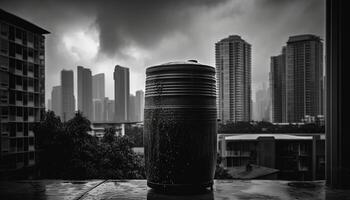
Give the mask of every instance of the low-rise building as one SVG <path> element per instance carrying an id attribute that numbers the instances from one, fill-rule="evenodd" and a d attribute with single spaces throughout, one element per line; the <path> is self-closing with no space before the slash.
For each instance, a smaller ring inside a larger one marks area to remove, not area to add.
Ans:
<path id="1" fill-rule="evenodd" d="M 230 171 L 233 168 L 253 164 L 279 170 L 278 175 L 278 179 L 291 180 L 309 180 L 324 179 L 325 157 L 325 138 L 324 134 L 301 135 L 291 134 L 218 134 L 218 151 L 221 158 L 221 165 Z"/>

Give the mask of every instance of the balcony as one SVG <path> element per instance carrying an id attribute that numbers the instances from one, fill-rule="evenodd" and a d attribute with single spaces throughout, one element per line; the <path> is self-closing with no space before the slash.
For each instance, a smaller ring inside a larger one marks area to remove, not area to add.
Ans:
<path id="1" fill-rule="evenodd" d="M 167 200 L 168 199 L 190 200 L 195 199 L 215 200 L 230 199 L 281 199 L 287 200 L 298 199 L 315 199 L 324 200 L 349 199 L 350 194 L 350 190 L 337 190 L 326 187 L 323 181 L 307 182 L 300 184 L 300 182 L 277 181 L 257 180 L 246 181 L 238 180 L 215 180 L 214 184 L 213 191 L 208 191 L 204 194 L 188 195 L 172 195 L 160 194 L 147 187 L 146 180 L 81 180 L 76 181 L 54 180 L 34 180 L 30 181 L 3 181 L 0 185 L 0 197 L 3 199 L 80 199 L 84 200 L 91 199 L 146 199 L 150 200 L 161 199 Z M 31 165 L 31 160 L 28 164 Z"/>

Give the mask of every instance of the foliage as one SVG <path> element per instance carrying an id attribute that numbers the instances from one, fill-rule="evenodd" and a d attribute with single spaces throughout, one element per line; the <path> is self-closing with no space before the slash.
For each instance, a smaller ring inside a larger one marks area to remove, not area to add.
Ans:
<path id="1" fill-rule="evenodd" d="M 131 148 L 132 144 L 131 140 L 127 137 L 115 136 L 115 129 L 105 129 L 106 134 L 101 140 L 89 134 L 90 129 L 90 121 L 83 116 L 81 112 L 77 112 L 74 118 L 63 124 L 59 118 L 52 111 L 48 111 L 45 115 L 43 120 L 39 125 L 35 127 L 34 131 L 36 135 L 37 152 L 37 165 L 40 177 L 41 178 L 78 179 L 107 178 L 123 179 L 126 178 L 145 178 L 145 173 L 142 158 L 134 153 Z"/>
<path id="2" fill-rule="evenodd" d="M 131 145 L 134 147 L 143 147 L 143 128 L 135 126 L 136 127 L 130 126 L 126 126 L 125 129 L 125 135 L 127 135 L 129 137 L 133 144 Z"/>

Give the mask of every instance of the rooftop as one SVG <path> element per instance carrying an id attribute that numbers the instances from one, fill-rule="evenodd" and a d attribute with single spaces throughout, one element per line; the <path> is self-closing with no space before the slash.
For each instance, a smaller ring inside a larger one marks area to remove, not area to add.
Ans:
<path id="1" fill-rule="evenodd" d="M 256 140 L 261 137 L 271 137 L 277 140 L 312 140 L 312 136 L 301 136 L 285 134 L 236 134 L 238 135 L 227 136 L 226 135 L 225 140 Z"/>
<path id="2" fill-rule="evenodd" d="M 3 20 L 7 22 L 18 26 L 34 32 L 41 34 L 49 34 L 50 32 L 32 23 L 17 16 L 5 11 L 6 10 L 0 9 L 0 20 Z"/>
<path id="3" fill-rule="evenodd" d="M 143 199 L 167 199 L 171 200 L 180 199 L 213 199 L 217 200 L 228 199 L 245 199 L 243 200 L 252 199 L 286 200 L 297 199 L 315 199 L 320 200 L 350 199 L 350 190 L 335 190 L 326 187 L 323 181 L 309 182 L 270 181 L 266 180 L 215 180 L 213 192 L 209 192 L 201 195 L 171 195 L 159 194 L 146 187 L 146 180 L 100 180 L 78 181 L 50 180 L 38 180 L 36 181 L 14 181 L 0 182 L 0 199 L 8 199 L 12 200 L 19 199 L 65 199 L 69 200 L 80 199 L 86 200 L 95 199 L 126 199 L 130 200 Z"/>

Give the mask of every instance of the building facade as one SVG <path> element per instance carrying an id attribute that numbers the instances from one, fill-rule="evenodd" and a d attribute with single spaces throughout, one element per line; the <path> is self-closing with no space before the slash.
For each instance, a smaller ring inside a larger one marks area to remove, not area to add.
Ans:
<path id="1" fill-rule="evenodd" d="M 61 98 L 61 102 L 62 106 L 61 107 L 62 111 L 60 116 L 63 121 L 67 121 L 73 118 L 75 114 L 75 106 L 74 87 L 74 77 L 73 70 L 62 70 L 61 73 L 61 94 L 62 92 Z"/>
<path id="2" fill-rule="evenodd" d="M 216 71 L 218 95 L 218 118 L 224 123 L 229 121 L 233 122 L 244 121 L 250 121 L 252 112 L 251 105 L 251 45 L 245 41 L 238 35 L 232 35 L 227 38 L 225 38 L 215 44 L 215 51 Z"/>
<path id="3" fill-rule="evenodd" d="M 115 67 L 114 73 L 115 93 L 115 122 L 126 122 L 131 119 L 128 113 L 129 109 L 129 101 L 130 103 L 129 97 L 130 93 L 129 82 L 129 68 L 124 67 L 117 65 Z"/>
<path id="4" fill-rule="evenodd" d="M 45 35 L 49 32 L 19 17 L 0 9 L 0 133 L 0 177 L 2 177 L 2 173 L 11 170 L 27 169 L 35 165 L 35 138 L 33 130 L 33 126 L 40 121 L 45 110 Z"/>

